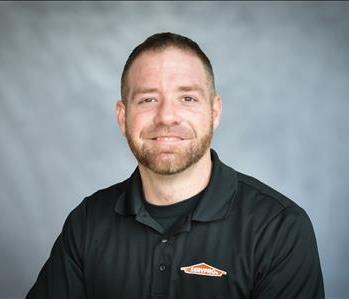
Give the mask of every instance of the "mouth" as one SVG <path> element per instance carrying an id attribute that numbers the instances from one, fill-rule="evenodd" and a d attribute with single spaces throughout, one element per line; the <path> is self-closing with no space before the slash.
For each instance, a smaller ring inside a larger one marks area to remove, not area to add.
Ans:
<path id="1" fill-rule="evenodd" d="M 150 140 L 158 141 L 171 142 L 184 140 L 183 138 L 175 136 L 157 136 L 159 137 L 155 137 Z"/>
<path id="2" fill-rule="evenodd" d="M 176 136 L 159 136 L 155 137 L 150 139 L 148 139 L 154 143 L 154 145 L 165 146 L 176 146 L 183 143 L 183 142 L 187 139 Z"/>

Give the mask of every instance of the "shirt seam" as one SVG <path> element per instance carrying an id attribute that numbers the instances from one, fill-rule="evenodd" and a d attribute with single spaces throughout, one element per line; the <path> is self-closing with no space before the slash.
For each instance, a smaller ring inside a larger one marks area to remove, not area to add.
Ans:
<path id="1" fill-rule="evenodd" d="M 254 185 L 246 182 L 240 179 L 239 179 L 238 183 L 244 184 L 245 185 L 256 191 L 259 194 L 257 195 L 262 195 L 269 198 L 273 199 L 276 202 L 284 209 L 290 207 L 296 206 L 296 204 L 294 203 L 289 204 L 291 205 L 286 205 L 282 203 L 280 199 L 274 195 L 271 194 L 266 192 L 262 191 Z M 288 199 L 286 196 L 284 197 Z"/>

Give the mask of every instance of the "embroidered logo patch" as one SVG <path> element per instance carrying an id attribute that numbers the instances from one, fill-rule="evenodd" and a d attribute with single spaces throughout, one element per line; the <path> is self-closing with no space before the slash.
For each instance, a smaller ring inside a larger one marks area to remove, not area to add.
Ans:
<path id="1" fill-rule="evenodd" d="M 200 275 L 209 276 L 213 276 L 220 277 L 227 274 L 228 273 L 224 271 L 209 265 L 205 263 L 201 263 L 197 264 L 185 267 L 181 267 L 180 270 L 181 270 L 188 274 Z"/>

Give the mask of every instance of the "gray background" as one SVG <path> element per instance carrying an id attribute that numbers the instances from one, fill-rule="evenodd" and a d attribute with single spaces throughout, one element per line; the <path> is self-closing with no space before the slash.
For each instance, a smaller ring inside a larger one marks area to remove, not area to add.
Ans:
<path id="1" fill-rule="evenodd" d="M 333 2 L 246 2 L 151 2 L 145 3 L 125 2 L 25 3 L 1 2 L 0 7 L 0 239 L 0 298 L 22 298 L 34 282 L 68 213 L 87 195 L 128 177 L 136 164 L 115 123 L 113 108 L 119 94 L 119 78 L 124 62 L 133 47 L 155 32 L 172 31 L 189 36 L 198 42 L 207 53 L 214 67 L 218 90 L 223 97 L 224 109 L 221 125 L 216 132 L 213 145 L 223 161 L 238 170 L 256 177 L 290 197 L 305 209 L 312 220 L 317 237 L 326 289 L 327 298 L 349 298 L 348 259 L 348 178 L 349 46 L 349 3 Z"/>

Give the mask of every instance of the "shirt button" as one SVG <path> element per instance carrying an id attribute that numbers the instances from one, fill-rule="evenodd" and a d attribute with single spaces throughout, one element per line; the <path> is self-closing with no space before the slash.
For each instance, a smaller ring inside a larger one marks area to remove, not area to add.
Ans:
<path id="1" fill-rule="evenodd" d="M 166 270 L 166 265 L 162 264 L 159 266 L 159 270 L 162 272 Z"/>

